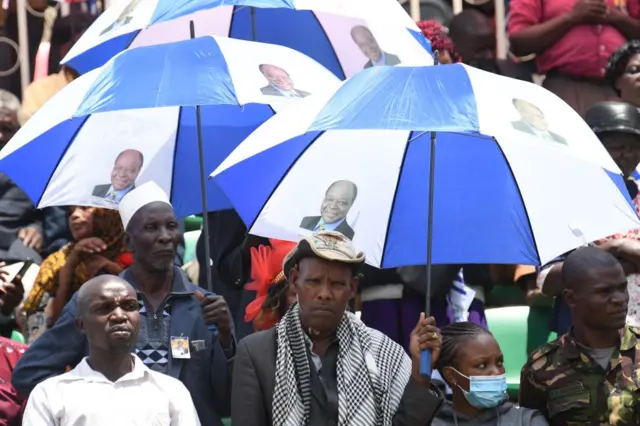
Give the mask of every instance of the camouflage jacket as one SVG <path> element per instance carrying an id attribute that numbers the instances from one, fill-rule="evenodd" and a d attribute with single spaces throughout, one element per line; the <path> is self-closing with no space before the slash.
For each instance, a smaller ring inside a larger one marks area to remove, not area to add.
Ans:
<path id="1" fill-rule="evenodd" d="M 640 351 L 640 328 L 626 326 L 621 332 L 620 348 L 613 352 L 607 372 L 576 344 L 570 332 L 550 343 L 544 345 L 532 353 L 522 370 L 521 377 L 519 401 L 521 406 L 542 411 L 551 425 L 606 425 L 617 426 L 640 425 Z"/>

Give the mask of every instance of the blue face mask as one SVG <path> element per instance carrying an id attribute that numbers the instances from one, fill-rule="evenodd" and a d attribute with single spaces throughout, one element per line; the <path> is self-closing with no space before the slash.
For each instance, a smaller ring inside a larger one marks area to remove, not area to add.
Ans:
<path id="1" fill-rule="evenodd" d="M 499 375 L 497 376 L 474 376 L 468 377 L 470 384 L 468 392 L 458 386 L 471 406 L 481 409 L 494 408 L 504 401 L 507 388 L 506 375 Z M 460 373 L 456 371 L 460 376 L 467 377 Z"/>

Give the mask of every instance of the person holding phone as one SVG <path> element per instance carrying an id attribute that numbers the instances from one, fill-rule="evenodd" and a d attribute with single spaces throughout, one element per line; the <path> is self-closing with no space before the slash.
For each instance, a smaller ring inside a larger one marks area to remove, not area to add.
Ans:
<path id="1" fill-rule="evenodd" d="M 11 337 L 13 331 L 18 328 L 15 313 L 15 309 L 19 306 L 23 299 L 24 293 L 24 287 L 22 283 L 22 279 L 32 264 L 34 263 L 30 260 L 25 262 L 19 272 L 10 280 L 7 279 L 9 273 L 4 269 L 6 262 L 0 262 L 0 336 L 7 338 Z"/>
<path id="2" fill-rule="evenodd" d="M 54 323 L 64 306 L 83 283 L 101 273 L 118 274 L 128 265 L 121 264 L 121 257 L 126 251 L 123 242 L 124 231 L 117 211 L 90 207 L 73 206 L 69 208 L 68 224 L 74 240 L 61 249 L 47 257 L 41 266 L 33 286 L 22 307 L 22 312 L 28 316 L 30 341 L 39 335 L 47 322 Z M 44 309 L 52 297 L 50 318 L 44 318 Z M 30 318 L 36 313 L 36 318 Z"/>

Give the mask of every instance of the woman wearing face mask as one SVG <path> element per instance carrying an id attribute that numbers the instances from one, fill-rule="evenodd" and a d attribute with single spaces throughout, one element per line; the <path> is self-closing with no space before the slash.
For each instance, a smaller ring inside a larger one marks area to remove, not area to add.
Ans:
<path id="1" fill-rule="evenodd" d="M 547 422 L 541 413 L 535 410 L 520 408 L 508 402 L 506 391 L 507 386 L 502 352 L 497 342 L 491 333 L 482 327 L 470 322 L 461 322 L 448 325 L 441 330 L 442 342 L 441 351 L 437 360 L 436 367 L 453 391 L 452 402 L 445 402 L 431 424 L 435 426 L 485 426 L 504 426 L 508 425 L 529 426 L 547 426 Z"/>

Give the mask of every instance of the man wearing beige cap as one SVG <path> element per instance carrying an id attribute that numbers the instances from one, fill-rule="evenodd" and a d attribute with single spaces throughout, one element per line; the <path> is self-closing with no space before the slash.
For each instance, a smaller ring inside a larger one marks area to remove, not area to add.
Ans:
<path id="1" fill-rule="evenodd" d="M 232 424 L 259 426 L 303 426 L 347 424 L 351 426 L 406 425 L 408 412 L 415 424 L 429 424 L 443 399 L 419 374 L 419 354 L 421 349 L 433 349 L 435 359 L 439 351 L 440 337 L 433 318 L 421 317 L 412 335 L 412 362 L 401 347 L 378 331 L 368 328 L 347 309 L 349 301 L 355 294 L 358 286 L 358 270 L 365 260 L 364 253 L 357 253 L 351 241 L 342 234 L 334 231 L 323 231 L 303 239 L 284 259 L 283 270 L 298 299 L 274 328 L 253 334 L 240 341 L 234 364 L 232 406 Z"/>
<path id="2" fill-rule="evenodd" d="M 119 275 L 136 289 L 140 310 L 140 330 L 135 347 L 135 354 L 151 370 L 171 376 L 181 381 L 190 392 L 201 422 L 205 425 L 221 425 L 221 418 L 229 414 L 231 376 L 230 369 L 235 349 L 232 324 L 224 298 L 213 294 L 203 294 L 199 288 L 190 283 L 184 272 L 173 264 L 180 235 L 176 217 L 167 195 L 155 182 L 147 182 L 126 194 L 118 206 L 125 231 L 124 242 L 134 259 L 133 265 Z M 87 339 L 73 323 L 78 315 L 78 292 L 64 308 L 56 324 L 36 340 L 14 371 L 12 381 L 15 387 L 26 397 L 40 381 L 64 373 L 66 366 L 75 367 L 87 353 Z"/>

